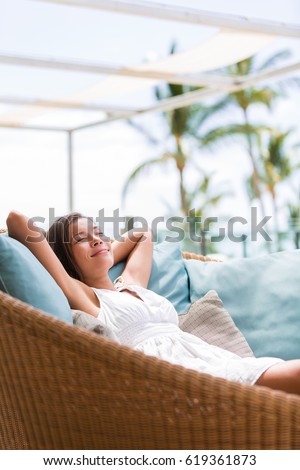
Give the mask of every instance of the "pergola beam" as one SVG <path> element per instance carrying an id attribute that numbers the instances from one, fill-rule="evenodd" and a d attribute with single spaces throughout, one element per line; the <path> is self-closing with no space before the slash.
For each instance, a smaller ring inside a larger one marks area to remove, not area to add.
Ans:
<path id="1" fill-rule="evenodd" d="M 41 98 L 27 98 L 12 96 L 4 96 L 0 95 L 0 103 L 11 105 L 22 105 L 29 106 L 44 107 L 58 109 L 68 109 L 75 110 L 88 111 L 103 112 L 107 114 L 121 115 L 127 114 L 135 110 L 127 108 L 119 108 L 112 106 L 96 104 L 88 104 L 84 103 L 67 101 L 55 100 L 48 100 Z"/>
<path id="2" fill-rule="evenodd" d="M 27 106 L 36 106 L 48 108 L 75 109 L 83 111 L 100 111 L 112 115 L 123 117 L 133 113 L 144 112 L 144 109 L 133 109 L 97 104 L 89 104 L 77 102 L 58 100 L 49 100 L 42 98 L 27 98 L 12 96 L 4 96 L 0 95 L 0 103 L 15 105 L 21 104 Z M 253 85 L 258 82 L 289 73 L 300 71 L 300 62 L 297 62 L 278 69 L 273 69 L 259 74 L 255 74 L 246 77 L 242 76 L 228 77 L 219 77 L 220 86 L 213 81 L 207 80 L 206 86 L 215 89 L 217 84 L 220 92 L 229 90 L 244 83 L 248 86 Z"/>
<path id="3" fill-rule="evenodd" d="M 197 90 L 173 97 L 162 100 L 149 107 L 140 109 L 122 110 L 116 110 L 106 119 L 89 123 L 70 129 L 64 129 L 52 127 L 33 126 L 1 122 L 0 119 L 0 127 L 30 129 L 34 130 L 67 131 L 67 132 L 81 130 L 112 122 L 121 119 L 128 119 L 136 115 L 145 114 L 151 112 L 164 112 L 185 106 L 189 106 L 202 99 L 221 93 L 230 93 L 238 91 L 257 84 L 269 79 L 294 72 L 300 70 L 300 61 L 283 67 L 274 69 L 245 77 L 235 77 L 235 81 L 228 85 L 224 84 L 223 89 L 215 86 L 210 86 L 205 89 Z M 103 108 L 98 110 L 103 110 Z"/>
<path id="4" fill-rule="evenodd" d="M 67 132 L 71 130 L 73 129 L 62 128 L 53 126 L 42 126 L 28 125 L 19 123 L 9 122 L 5 122 L 1 121 L 1 116 L 0 119 L 0 128 L 4 128 L 20 130 L 29 130 L 40 131 Z"/>
<path id="5" fill-rule="evenodd" d="M 250 31 L 258 33 L 270 34 L 274 34 L 282 36 L 300 38 L 300 27 L 295 24 L 289 24 L 282 22 L 269 21 L 256 19 L 251 19 L 245 16 L 241 16 L 208 12 L 206 11 L 173 5 L 159 4 L 136 0 L 134 1 L 98 0 L 36 0 L 42 2 L 53 3 L 78 7 L 90 8 L 119 13 L 135 15 L 163 20 L 167 20 L 193 24 L 212 26 L 237 30 Z"/>
<path id="6" fill-rule="evenodd" d="M 221 91 L 219 87 L 213 86 L 208 87 L 205 89 L 197 90 L 173 97 L 162 100 L 149 107 L 140 109 L 124 110 L 118 115 L 117 113 L 113 114 L 106 119 L 89 123 L 70 129 L 64 129 L 52 127 L 31 126 L 5 123 L 0 121 L 0 127 L 14 127 L 20 129 L 44 130 L 59 131 L 75 131 L 89 128 L 115 121 L 121 119 L 128 119 L 136 115 L 145 114 L 151 112 L 164 112 L 185 106 L 189 106 L 198 101 L 204 98 L 210 97 L 224 92 L 229 93 L 235 92 L 257 84 L 269 79 L 294 72 L 300 70 L 300 61 L 283 67 L 262 72 L 245 77 L 235 77 L 235 81 L 229 85 L 224 86 Z"/>
<path id="7" fill-rule="evenodd" d="M 75 60 L 62 60 L 38 57 L 15 55 L 0 53 L 0 63 L 12 65 L 25 66 L 75 72 L 90 73 L 100 75 L 113 75 L 163 81 L 176 84 L 182 84 L 194 86 L 204 86 L 214 84 L 221 86 L 225 84 L 233 83 L 231 77 L 220 77 L 215 74 L 177 74 L 151 70 L 140 70 L 132 68 L 128 68 L 118 65 L 109 65 L 97 63 L 91 63 Z"/>
<path id="8" fill-rule="evenodd" d="M 245 77 L 239 77 L 239 81 L 221 89 L 212 86 L 206 89 L 192 91 L 184 94 L 160 101 L 153 106 L 143 110 L 144 111 L 138 111 L 137 114 L 156 111 L 170 111 L 177 108 L 191 105 L 201 99 L 220 93 L 230 93 L 242 90 L 255 85 L 269 79 L 290 73 L 300 69 L 300 62 L 283 67 L 274 69 L 273 70 L 265 71 Z"/>
<path id="9" fill-rule="evenodd" d="M 239 91 L 255 85 L 272 78 L 291 73 L 300 69 L 300 63 L 294 63 L 281 68 L 262 72 L 245 77 L 239 77 L 239 81 L 233 83 L 225 89 L 221 90 L 213 86 L 206 88 L 185 93 L 185 94 L 169 98 L 162 100 L 149 107 L 136 111 L 135 115 L 145 114 L 151 112 L 162 112 L 171 111 L 182 107 L 189 106 L 202 99 L 226 92 L 227 93 L 231 93 Z M 113 117 L 101 122 L 96 122 L 77 127 L 75 130 L 80 130 L 104 124 L 120 119 L 119 117 Z M 123 119 L 133 117 L 132 111 L 130 115 L 123 115 Z"/>

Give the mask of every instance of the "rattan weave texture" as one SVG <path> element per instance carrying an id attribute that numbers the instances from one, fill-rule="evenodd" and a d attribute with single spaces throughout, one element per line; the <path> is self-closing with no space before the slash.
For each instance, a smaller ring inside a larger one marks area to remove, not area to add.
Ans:
<path id="1" fill-rule="evenodd" d="M 164 362 L 118 344 L 108 339 L 60 321 L 0 291 L 0 449 L 208 449 L 300 449 L 300 397 L 263 388 L 243 385 L 216 378 Z"/>

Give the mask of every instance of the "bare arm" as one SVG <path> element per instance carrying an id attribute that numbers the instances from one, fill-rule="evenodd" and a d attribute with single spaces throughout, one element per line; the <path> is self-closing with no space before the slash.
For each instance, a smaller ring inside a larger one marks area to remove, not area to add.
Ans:
<path id="1" fill-rule="evenodd" d="M 31 220 L 19 212 L 11 211 L 6 221 L 9 235 L 25 245 L 42 264 L 61 288 L 66 296 L 72 308 L 81 309 L 96 316 L 96 309 L 99 313 L 99 306 L 96 307 L 93 291 L 83 283 L 74 279 L 68 274 L 48 243 L 44 235 L 43 231 L 33 224 Z"/>
<path id="2" fill-rule="evenodd" d="M 126 265 L 122 275 L 126 283 L 131 284 L 136 284 L 147 287 L 151 272 L 153 251 L 152 235 L 150 231 L 144 232 L 137 232 L 131 231 L 123 235 L 123 241 L 114 241 L 112 244 L 112 248 L 114 255 L 114 262 L 116 263 L 126 258 L 127 258 Z"/>

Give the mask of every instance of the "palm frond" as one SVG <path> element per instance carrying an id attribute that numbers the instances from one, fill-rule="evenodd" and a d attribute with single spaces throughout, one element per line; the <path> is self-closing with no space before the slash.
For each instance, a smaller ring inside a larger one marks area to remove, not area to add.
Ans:
<path id="1" fill-rule="evenodd" d="M 279 93 L 284 96 L 285 95 L 289 92 L 289 90 L 293 88 L 295 89 L 299 89 L 300 87 L 300 77 L 294 76 L 295 77 L 291 77 L 284 79 L 278 81 L 274 88 L 277 89 Z"/>
<path id="2" fill-rule="evenodd" d="M 171 45 L 169 54 L 172 55 L 176 53 L 177 48 L 177 44 L 175 40 L 174 40 Z"/>
<path id="3" fill-rule="evenodd" d="M 258 104 L 265 105 L 270 109 L 275 99 L 279 97 L 280 93 L 276 89 L 268 87 L 258 88 L 250 87 L 243 90 L 238 91 L 231 94 L 233 99 L 235 100 L 239 107 L 243 110 L 247 110 L 251 105 Z"/>
<path id="4" fill-rule="evenodd" d="M 218 127 L 207 132 L 206 134 L 199 136 L 199 145 L 202 147 L 210 147 L 214 145 L 225 143 L 229 139 L 233 140 L 240 137 L 244 139 L 246 135 L 252 135 L 256 137 L 263 131 L 271 129 L 267 126 L 263 125 L 239 124 L 231 124 L 226 126 Z"/>
<path id="5" fill-rule="evenodd" d="M 160 101 L 169 97 L 169 96 L 167 92 L 167 88 L 162 86 L 157 86 L 154 88 L 154 92 L 155 98 L 159 101 Z"/>
<path id="6" fill-rule="evenodd" d="M 235 64 L 236 72 L 237 70 L 237 75 L 243 75 L 241 76 L 249 75 L 252 71 L 254 67 L 255 57 L 256 56 L 252 56 L 250 57 L 245 59 Z"/>
<path id="7" fill-rule="evenodd" d="M 187 131 L 196 137 L 198 131 L 208 120 L 216 115 L 225 111 L 234 104 L 234 99 L 232 95 L 228 95 L 223 98 L 209 106 L 205 106 L 201 104 L 193 105 L 191 108 L 188 119 L 187 127 Z"/>
<path id="8" fill-rule="evenodd" d="M 258 72 L 263 71 L 267 69 L 275 66 L 280 62 L 290 57 L 291 55 L 291 51 L 287 49 L 278 52 L 267 58 L 257 69 Z"/>
<path id="9" fill-rule="evenodd" d="M 250 72 L 252 68 L 253 56 L 242 61 L 219 68 L 215 70 L 215 73 L 219 74 L 223 74 L 225 76 L 233 77 L 243 75 L 248 75 Z"/>
<path id="10" fill-rule="evenodd" d="M 262 104 L 266 106 L 270 109 L 275 99 L 279 97 L 279 92 L 269 87 L 259 88 L 261 89 L 252 88 L 248 89 L 247 92 L 248 101 L 248 105 L 253 104 Z"/>
<path id="11" fill-rule="evenodd" d="M 246 179 L 246 191 L 250 201 L 252 201 L 256 199 L 257 197 L 254 187 L 254 183 L 253 174 Z"/>
<path id="12" fill-rule="evenodd" d="M 233 195 L 231 194 L 233 193 L 228 191 L 221 194 L 219 194 L 210 198 L 210 203 L 212 206 L 216 206 L 220 201 L 222 199 L 226 196 Z"/>
<path id="13" fill-rule="evenodd" d="M 175 84 L 169 83 L 167 84 L 169 92 L 169 96 L 172 97 L 179 96 L 185 93 L 186 90 L 185 89 L 184 85 L 180 84 Z"/>
<path id="14" fill-rule="evenodd" d="M 128 191 L 129 187 L 136 179 L 142 172 L 146 172 L 152 167 L 156 165 L 160 165 L 165 163 L 169 160 L 173 158 L 174 160 L 174 155 L 170 153 L 166 152 L 161 156 L 157 158 L 153 158 L 145 161 L 136 167 L 134 171 L 130 174 L 125 183 L 122 190 L 122 199 L 125 198 Z"/>
<path id="15" fill-rule="evenodd" d="M 128 118 L 127 123 L 137 131 L 147 138 L 147 139 L 151 144 L 155 144 L 156 145 L 160 143 L 160 140 L 150 134 L 149 130 L 145 128 L 141 125 L 130 119 L 129 120 Z"/>

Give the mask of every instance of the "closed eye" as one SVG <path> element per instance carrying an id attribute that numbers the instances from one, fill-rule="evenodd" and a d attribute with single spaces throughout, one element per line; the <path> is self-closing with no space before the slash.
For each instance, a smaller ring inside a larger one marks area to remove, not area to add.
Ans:
<path id="1" fill-rule="evenodd" d="M 75 243 L 79 243 L 83 241 L 87 240 L 87 237 L 77 237 L 79 236 L 75 237 Z"/>

